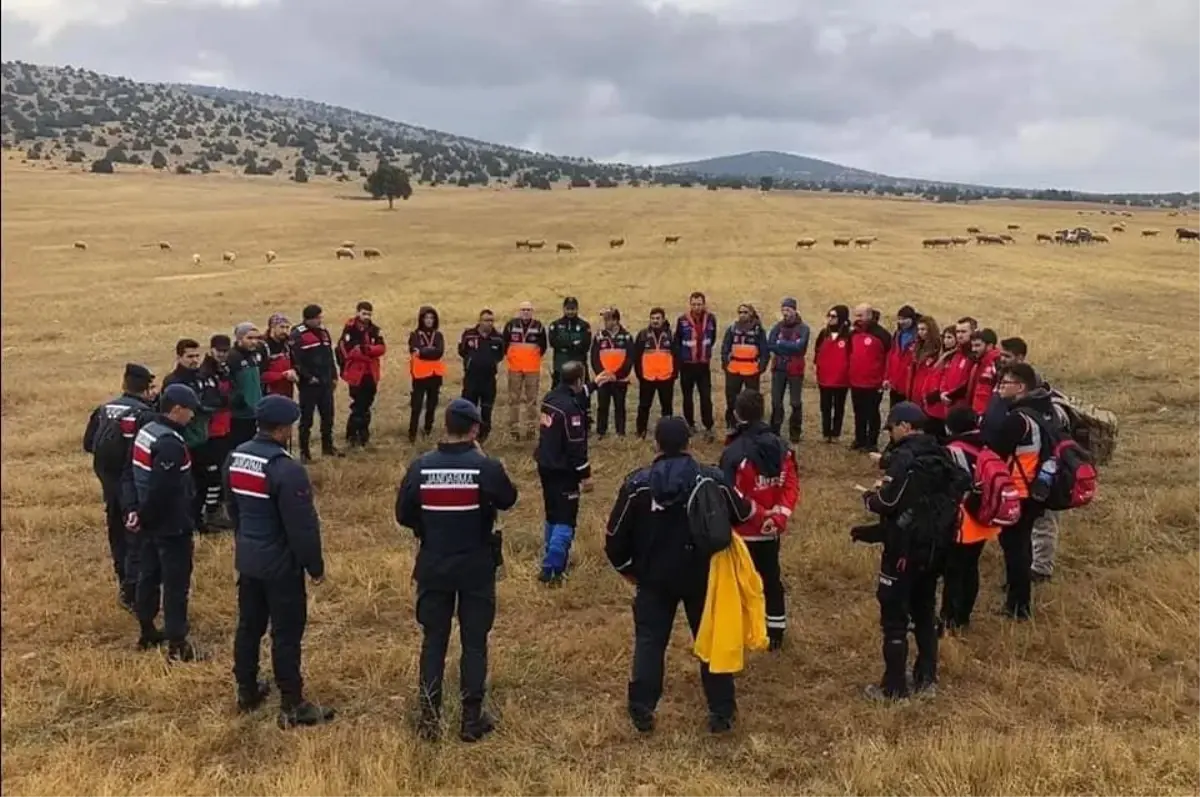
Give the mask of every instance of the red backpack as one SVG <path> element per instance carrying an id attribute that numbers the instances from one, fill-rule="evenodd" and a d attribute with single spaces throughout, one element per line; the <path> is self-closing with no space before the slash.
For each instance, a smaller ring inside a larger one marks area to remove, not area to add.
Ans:
<path id="1" fill-rule="evenodd" d="M 1008 468 L 996 453 L 985 447 L 979 448 L 962 441 L 952 441 L 947 445 L 973 457 L 975 462 L 972 476 L 975 490 L 980 494 L 979 510 L 974 518 L 983 526 L 1011 527 L 1019 520 L 1021 512 L 1020 497 Z"/>
<path id="2" fill-rule="evenodd" d="M 1052 511 L 1063 511 L 1087 505 L 1093 500 L 1097 491 L 1097 472 L 1091 456 L 1069 433 L 1063 426 L 1055 421 L 1043 418 L 1035 412 L 1021 410 L 1029 422 L 1037 424 L 1042 436 L 1042 454 L 1038 471 L 1027 475 L 1030 497 Z"/>

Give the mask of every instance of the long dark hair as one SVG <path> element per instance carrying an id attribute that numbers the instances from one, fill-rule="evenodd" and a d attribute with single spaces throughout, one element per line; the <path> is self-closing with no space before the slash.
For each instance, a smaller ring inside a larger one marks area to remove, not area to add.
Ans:
<path id="1" fill-rule="evenodd" d="M 931 358 L 936 360 L 942 353 L 941 331 L 937 322 L 932 316 L 922 315 L 916 321 L 916 326 L 925 325 L 927 330 L 926 338 L 922 340 L 918 337 L 917 346 L 913 361 L 920 362 Z"/>
<path id="2" fill-rule="evenodd" d="M 837 318 L 837 326 L 833 328 L 828 327 L 828 317 L 826 317 L 826 324 L 821 328 L 814 345 L 814 349 L 834 332 L 843 335 L 848 335 L 850 326 L 849 321 L 850 312 L 848 306 L 840 304 L 831 306 L 830 311 L 836 314 Z"/>

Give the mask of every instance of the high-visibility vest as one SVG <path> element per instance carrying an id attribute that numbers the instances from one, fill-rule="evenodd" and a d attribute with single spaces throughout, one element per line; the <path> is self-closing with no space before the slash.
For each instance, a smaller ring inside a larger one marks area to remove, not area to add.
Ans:
<path id="1" fill-rule="evenodd" d="M 674 356 L 671 347 L 671 337 L 668 331 L 656 332 L 650 328 L 647 335 L 647 346 L 643 351 L 641 358 L 641 364 L 642 378 L 646 381 L 669 381 L 675 377 Z M 650 342 L 654 344 L 654 348 L 649 347 Z"/>
<path id="2" fill-rule="evenodd" d="M 961 519 L 958 542 L 962 544 L 972 544 L 988 540 L 998 536 L 1001 527 L 995 526 L 985 526 L 971 516 L 964 506 L 960 511 Z"/>
<path id="3" fill-rule="evenodd" d="M 436 376 L 446 376 L 446 367 L 443 360 L 424 360 L 413 354 L 410 359 L 410 372 L 413 379 L 423 379 Z M 417 331 L 419 348 L 425 348 L 433 345 L 437 332 Z"/>
<path id="4" fill-rule="evenodd" d="M 1029 430 L 1022 442 L 1015 450 L 1010 467 L 1010 471 L 1016 490 L 1022 499 L 1029 498 L 1029 484 L 1036 478 L 1040 465 L 1042 443 L 1040 426 L 1026 416 L 1022 415 Z"/>
<path id="5" fill-rule="evenodd" d="M 727 368 L 729 373 L 744 376 L 756 376 L 759 372 L 759 355 L 760 351 L 757 345 L 741 343 L 734 343 L 731 348 L 730 361 Z"/>
<path id="6" fill-rule="evenodd" d="M 598 354 L 600 362 L 605 372 L 615 374 L 624 366 L 627 358 L 627 354 L 625 350 L 614 346 L 610 348 L 600 348 Z M 629 380 L 627 375 L 625 381 Z"/>
<path id="7" fill-rule="evenodd" d="M 541 369 L 542 351 L 536 343 L 529 341 L 529 332 L 540 327 L 536 322 L 532 321 L 528 324 L 514 327 L 514 330 L 519 330 L 522 338 L 518 341 L 514 341 L 510 338 L 507 342 L 506 363 L 509 372 L 518 373 L 538 373 Z"/>

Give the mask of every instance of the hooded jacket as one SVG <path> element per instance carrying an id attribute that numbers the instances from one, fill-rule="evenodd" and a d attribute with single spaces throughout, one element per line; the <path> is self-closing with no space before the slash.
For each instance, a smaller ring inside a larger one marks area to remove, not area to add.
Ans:
<path id="1" fill-rule="evenodd" d="M 294 370 L 292 359 L 291 344 L 290 336 L 281 340 L 268 336 L 264 341 L 265 359 L 262 369 L 261 376 L 264 394 L 272 394 L 283 395 L 289 398 L 294 397 L 294 383 L 286 377 L 288 371 Z"/>
<path id="2" fill-rule="evenodd" d="M 388 350 L 380 328 L 371 321 L 361 322 L 356 315 L 345 323 L 337 347 L 337 357 L 340 367 L 342 379 L 350 386 L 356 387 L 369 377 L 375 385 L 379 384 L 381 377 L 381 360 Z"/>
<path id="3" fill-rule="evenodd" d="M 849 308 L 844 305 L 837 305 L 830 309 L 837 315 L 837 326 L 830 328 L 827 323 L 818 334 L 814 346 L 814 363 L 818 385 L 822 388 L 849 388 Z"/>
<path id="4" fill-rule="evenodd" d="M 863 501 L 866 509 L 880 517 L 881 523 L 875 530 L 879 536 L 858 536 L 863 542 L 883 542 L 885 559 L 903 559 L 913 556 L 931 554 L 927 544 L 922 544 L 922 539 L 929 536 L 920 525 L 920 520 L 904 522 L 901 517 L 911 511 L 919 517 L 923 506 L 931 496 L 944 495 L 949 500 L 957 479 L 964 489 L 952 498 L 956 508 L 970 486 L 970 479 L 932 435 L 915 432 L 889 447 L 888 456 L 880 462 L 887 467 L 880 488 L 863 492 Z M 946 477 L 935 480 L 915 468 L 917 459 L 940 460 Z"/>
<path id="5" fill-rule="evenodd" d="M 408 348 L 411 354 L 410 365 L 410 372 L 414 380 L 445 376 L 446 368 L 443 359 L 445 348 L 445 340 L 440 328 L 440 317 L 436 309 L 431 306 L 421 306 L 417 316 L 417 326 L 408 336 Z M 431 330 L 426 329 L 423 324 L 423 320 L 428 313 L 432 313 L 434 322 Z"/>
<path id="6" fill-rule="evenodd" d="M 719 469 L 702 465 L 687 453 L 660 456 L 649 466 L 632 472 L 622 484 L 608 519 L 605 552 L 610 562 L 621 575 L 636 582 L 640 588 L 649 588 L 669 595 L 686 596 L 705 595 L 711 557 L 698 552 L 692 542 L 686 506 L 697 477 L 702 473 L 714 479 L 721 487 L 733 524 L 744 523 L 753 516 L 753 508 L 729 483 Z"/>
<path id="7" fill-rule="evenodd" d="M 765 422 L 761 421 L 740 426 L 728 437 L 720 462 L 720 468 L 727 480 L 751 505 L 754 510 L 752 517 L 746 522 L 735 527 L 736 534 L 748 542 L 775 539 L 784 532 L 799 499 L 800 492 L 796 459 L 793 451 L 779 435 L 773 433 Z M 770 518 L 776 530 L 772 533 L 763 532 L 763 525 Z"/>

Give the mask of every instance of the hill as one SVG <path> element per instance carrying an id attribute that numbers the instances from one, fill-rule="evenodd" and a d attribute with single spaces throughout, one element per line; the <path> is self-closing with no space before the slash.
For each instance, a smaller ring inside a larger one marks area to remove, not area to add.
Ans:
<path id="1" fill-rule="evenodd" d="M 5 149 L 20 148 L 27 160 L 47 162 L 47 167 L 107 171 L 109 165 L 153 168 L 183 173 L 226 171 L 305 182 L 311 179 L 358 181 L 383 160 L 407 169 L 418 185 L 484 186 L 498 184 L 519 188 L 639 186 L 644 183 L 681 186 L 706 185 L 709 189 L 758 187 L 765 176 L 774 188 L 890 195 L 918 194 L 936 201 L 971 201 L 989 198 L 1106 201 L 1123 204 L 1179 206 L 1198 195 L 1089 195 L 1066 191 L 1033 191 L 939 184 L 886 176 L 800 156 L 771 152 L 758 152 L 656 168 L 533 152 L 468 138 L 311 101 L 207 86 L 144 83 L 76 68 L 6 62 L 2 65 L 3 95 L 0 104 L 0 143 Z"/>

